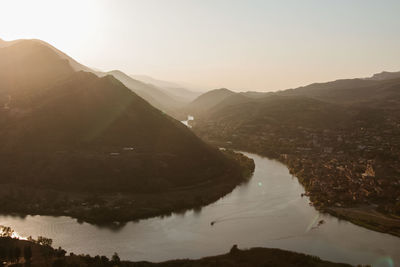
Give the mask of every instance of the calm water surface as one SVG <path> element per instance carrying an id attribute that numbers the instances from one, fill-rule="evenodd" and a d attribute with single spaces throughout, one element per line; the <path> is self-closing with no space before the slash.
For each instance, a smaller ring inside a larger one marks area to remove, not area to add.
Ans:
<path id="1" fill-rule="evenodd" d="M 341 221 L 329 215 L 322 215 L 311 206 L 307 198 L 299 196 L 305 191 L 295 177 L 291 176 L 287 168 L 281 163 L 249 153 L 244 153 L 255 160 L 256 166 L 254 175 L 248 183 L 240 186 L 227 196 L 197 212 L 191 211 L 162 218 L 158 217 L 129 223 L 119 230 L 101 228 L 85 223 L 81 224 L 69 217 L 29 216 L 23 219 L 9 216 L 0 216 L 0 225 L 10 226 L 22 236 L 44 236 L 52 238 L 55 246 L 61 246 L 69 252 L 111 256 L 115 251 L 124 259 L 137 261 L 141 260 L 158 261 L 179 258 L 198 258 L 227 252 L 233 244 L 238 244 L 239 248 L 247 248 L 259 246 L 285 249 L 319 256 L 323 259 L 354 264 L 370 264 L 376 266 L 400 266 L 400 238 L 368 230 L 345 221 Z M 326 222 L 318 228 L 318 222 L 321 218 Z M 216 223 L 211 226 L 212 220 Z"/>

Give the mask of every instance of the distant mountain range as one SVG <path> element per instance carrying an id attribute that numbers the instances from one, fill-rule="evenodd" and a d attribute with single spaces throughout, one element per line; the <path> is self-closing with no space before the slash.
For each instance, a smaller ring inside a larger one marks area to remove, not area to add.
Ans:
<path id="1" fill-rule="evenodd" d="M 375 74 L 371 77 L 367 78 L 364 79 L 371 80 L 383 80 L 396 79 L 400 78 L 400 72 L 391 72 L 383 71 L 383 72 Z"/>
<path id="2" fill-rule="evenodd" d="M 176 117 L 178 111 L 186 104 L 178 98 L 170 94 L 165 90 L 150 84 L 145 83 L 138 80 L 136 80 L 122 72 L 117 70 L 113 71 L 100 73 L 97 72 L 96 74 L 101 77 L 108 75 L 111 75 L 123 83 L 127 87 L 146 100 L 153 106 L 172 116 Z"/>
<path id="3" fill-rule="evenodd" d="M 378 126 L 388 120 L 396 120 L 400 118 L 400 78 L 390 79 L 395 76 L 390 75 L 385 79 L 354 79 L 340 80 L 324 83 L 317 83 L 302 87 L 275 92 L 263 93 L 244 92 L 236 93 L 226 89 L 218 89 L 210 91 L 200 96 L 188 105 L 186 112 L 195 116 L 196 131 L 212 132 L 209 127 L 216 131 L 224 131 L 226 136 L 235 135 L 239 132 L 255 133 L 256 129 L 262 129 L 267 125 L 274 127 L 306 127 L 317 129 L 350 128 L 357 122 L 366 125 Z"/>
<path id="4" fill-rule="evenodd" d="M 164 81 L 152 78 L 152 77 L 144 75 L 129 75 L 133 78 L 148 84 L 151 84 L 160 88 L 162 88 L 179 99 L 180 99 L 185 102 L 189 102 L 193 100 L 197 97 L 203 93 L 199 91 L 198 92 L 199 88 L 198 87 L 194 87 L 190 85 L 186 86 L 184 83 L 184 85 L 172 82 Z M 204 92 L 204 89 L 200 90 Z"/>
<path id="5" fill-rule="evenodd" d="M 37 43 L 48 47 L 54 51 L 59 57 L 59 58 L 67 60 L 74 71 L 82 71 L 91 72 L 100 77 L 108 75 L 112 75 L 119 80 L 126 86 L 154 106 L 172 116 L 177 117 L 181 108 L 201 94 L 184 88 L 178 84 L 154 79 L 147 76 L 138 76 L 132 77 L 118 70 L 106 72 L 95 70 L 81 64 L 58 49 L 43 41 L 35 39 L 31 40 L 24 40 L 4 41 L 0 39 L 0 47 L 5 47 L 14 45 L 18 43 L 28 41 L 32 43 Z"/>
<path id="6" fill-rule="evenodd" d="M 220 110 L 226 107 L 249 103 L 261 103 L 264 101 L 269 101 L 268 97 L 275 96 L 298 96 L 307 97 L 331 103 L 342 104 L 346 104 L 368 102 L 372 105 L 383 104 L 383 101 L 389 101 L 393 96 L 395 100 L 398 95 L 397 89 L 400 82 L 400 72 L 381 72 L 369 78 L 343 79 L 324 83 L 316 83 L 301 87 L 274 92 L 252 92 L 252 91 L 236 93 L 227 89 L 217 89 L 206 92 L 198 97 L 186 106 L 186 112 L 197 115 L 209 115 L 216 110 Z"/>

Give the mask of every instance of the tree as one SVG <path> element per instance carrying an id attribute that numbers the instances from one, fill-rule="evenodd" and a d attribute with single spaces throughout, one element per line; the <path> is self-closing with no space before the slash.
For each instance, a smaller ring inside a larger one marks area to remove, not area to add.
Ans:
<path id="1" fill-rule="evenodd" d="M 1 227 L 0 236 L 3 237 L 11 237 L 14 231 L 10 228 L 12 227 L 6 227 L 0 226 Z"/>
<path id="2" fill-rule="evenodd" d="M 66 266 L 66 260 L 63 258 L 59 258 L 55 260 L 54 260 L 52 264 L 52 267 L 62 267 Z"/>
<path id="3" fill-rule="evenodd" d="M 0 246 L 0 259 L 5 259 L 7 256 L 7 252 L 6 247 L 2 246 Z"/>
<path id="4" fill-rule="evenodd" d="M 19 246 L 17 246 L 16 248 L 15 246 L 14 252 L 14 256 L 16 261 L 18 262 L 21 255 L 21 250 Z"/>
<path id="5" fill-rule="evenodd" d="M 65 257 L 66 253 L 66 251 L 60 247 L 56 250 L 56 256 L 60 258 L 61 257 Z"/>
<path id="6" fill-rule="evenodd" d="M 112 257 L 111 263 L 112 262 L 114 264 L 119 265 L 120 263 L 120 259 L 119 255 L 115 252 Z"/>
<path id="7" fill-rule="evenodd" d="M 101 256 L 101 261 L 104 266 L 107 266 L 109 262 L 109 259 L 105 256 Z"/>
<path id="8" fill-rule="evenodd" d="M 9 261 L 14 261 L 15 255 L 14 257 L 15 253 L 14 255 L 15 250 L 11 247 L 9 247 L 8 250 L 8 257 L 7 257 Z"/>
<path id="9" fill-rule="evenodd" d="M 37 241 L 38 244 L 45 246 L 51 247 L 53 241 L 52 239 L 40 236 L 38 236 Z"/>
<path id="10" fill-rule="evenodd" d="M 26 262 L 30 262 L 32 257 L 32 250 L 30 245 L 26 245 L 24 248 L 24 258 Z"/>

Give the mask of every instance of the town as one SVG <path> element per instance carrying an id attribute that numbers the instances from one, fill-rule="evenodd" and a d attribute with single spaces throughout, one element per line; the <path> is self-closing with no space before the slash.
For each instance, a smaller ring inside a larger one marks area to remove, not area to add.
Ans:
<path id="1" fill-rule="evenodd" d="M 237 128 L 219 125 L 215 122 L 198 122 L 193 129 L 203 138 L 218 145 L 256 153 L 279 160 L 287 165 L 291 173 L 297 177 L 306 190 L 305 196 L 309 196 L 311 202 L 317 209 L 328 212 L 374 229 L 399 235 L 400 205 L 400 122 L 394 118 L 383 121 L 376 127 L 367 126 L 363 121 L 358 121 L 350 127 L 324 129 L 280 124 L 250 124 Z M 341 214 L 342 208 L 358 207 L 364 209 L 365 213 L 377 212 L 386 216 L 385 226 L 376 227 L 376 220 L 355 218 L 360 216 Z"/>

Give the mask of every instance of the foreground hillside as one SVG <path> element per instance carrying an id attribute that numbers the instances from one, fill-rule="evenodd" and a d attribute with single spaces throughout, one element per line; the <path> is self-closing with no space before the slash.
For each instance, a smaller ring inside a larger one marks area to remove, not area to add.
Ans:
<path id="1" fill-rule="evenodd" d="M 252 164 L 238 155 L 224 155 L 219 150 L 204 143 L 182 124 L 152 106 L 112 76 L 98 77 L 91 73 L 74 70 L 68 61 L 51 48 L 39 42 L 26 40 L 0 48 L 0 159 L 0 174 L 2 211 L 41 214 L 69 215 L 92 221 L 123 221 L 170 212 L 178 209 L 195 207 L 212 201 L 232 190 L 234 186 L 243 181 L 244 165 L 250 170 Z M 124 197 L 114 197 L 118 193 Z M 238 160 L 245 164 L 237 164 Z"/>
<path id="2" fill-rule="evenodd" d="M 317 257 L 278 249 L 262 248 L 252 248 L 248 250 L 239 250 L 235 245 L 228 254 L 203 258 L 196 260 L 191 260 L 185 259 L 168 261 L 159 263 L 122 261 L 116 253 L 110 259 L 105 256 L 98 256 L 92 257 L 88 255 L 76 255 L 71 252 L 68 256 L 63 248 L 53 249 L 51 246 L 52 240 L 44 238 L 29 241 L 0 237 L 0 260 L 7 263 L 7 266 L 19 266 L 18 263 L 34 267 L 39 266 L 54 266 L 61 267 L 65 266 L 94 267 L 114 267 L 112 266 L 124 267 L 171 266 L 169 267 L 182 266 L 221 266 L 244 267 L 262 266 L 305 267 L 313 266 L 318 267 L 335 267 L 333 266 L 349 267 L 350 265 L 346 264 L 334 263 L 322 260 Z"/>
<path id="3" fill-rule="evenodd" d="M 256 153 L 281 160 L 300 181 L 304 186 L 313 204 L 319 209 L 375 230 L 400 235 L 400 80 L 376 80 L 352 79 L 312 85 L 255 98 L 240 94 L 235 94 L 225 98 L 216 105 L 198 115 L 192 124 L 194 131 L 210 142 Z"/>

